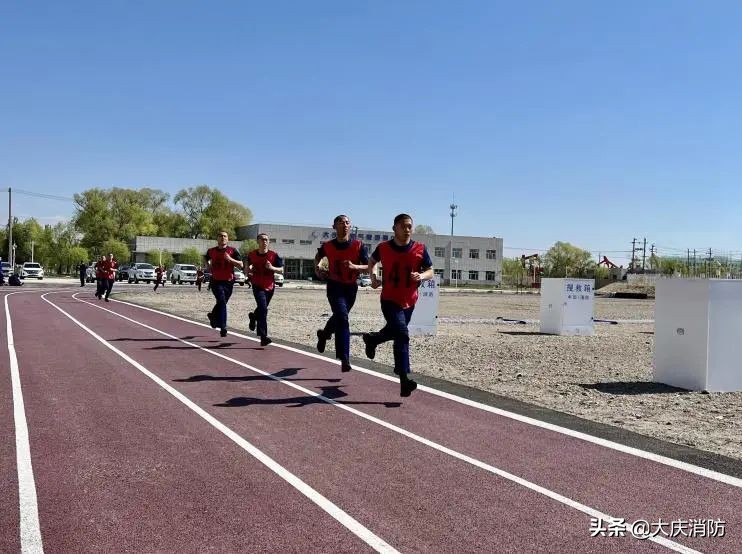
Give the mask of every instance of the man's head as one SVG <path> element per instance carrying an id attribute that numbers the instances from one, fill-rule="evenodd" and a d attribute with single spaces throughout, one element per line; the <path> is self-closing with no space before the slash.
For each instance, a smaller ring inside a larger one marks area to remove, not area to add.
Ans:
<path id="1" fill-rule="evenodd" d="M 227 244 L 229 239 L 228 234 L 226 231 L 223 230 L 218 232 L 217 237 L 218 246 L 221 247 L 225 247 Z"/>
<path id="2" fill-rule="evenodd" d="M 106 261 L 107 259 L 106 255 L 105 254 L 101 256 L 101 261 Z"/>
<path id="3" fill-rule="evenodd" d="M 270 241 L 269 237 L 267 233 L 261 233 L 257 235 L 258 249 L 261 252 L 266 252 Z"/>
<path id="4" fill-rule="evenodd" d="M 333 228 L 336 232 L 337 238 L 342 241 L 346 241 L 350 238 L 351 223 L 349 217 L 346 215 L 342 214 L 335 217 L 333 223 Z"/>
<path id="5" fill-rule="evenodd" d="M 108 256 L 108 260 L 111 261 L 115 258 L 114 257 L 113 253 L 109 253 Z"/>
<path id="6" fill-rule="evenodd" d="M 402 244 L 406 244 L 410 242 L 412 234 L 413 219 L 409 214 L 401 213 L 394 218 L 394 222 L 393 229 L 396 241 Z"/>

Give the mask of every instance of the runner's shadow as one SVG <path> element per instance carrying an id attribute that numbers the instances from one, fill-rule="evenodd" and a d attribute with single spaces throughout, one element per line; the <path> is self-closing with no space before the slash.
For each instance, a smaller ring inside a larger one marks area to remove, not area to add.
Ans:
<path id="1" fill-rule="evenodd" d="M 228 348 L 231 350 L 243 349 L 244 350 L 264 350 L 264 347 L 257 346 L 253 347 L 242 347 L 234 346 L 239 343 L 232 342 L 214 341 L 207 341 L 210 342 L 217 342 L 217 344 L 204 346 L 202 347 L 206 349 L 219 349 Z M 179 346 L 174 346 L 160 345 L 147 348 L 145 350 L 191 350 L 200 346 L 201 345 L 191 346 L 187 345 Z"/>
<path id="2" fill-rule="evenodd" d="M 224 376 L 202 375 L 196 375 L 186 378 L 172 380 L 175 382 L 192 382 L 215 381 L 241 382 L 260 381 L 272 381 L 272 377 L 281 379 L 292 382 L 297 381 L 323 381 L 331 383 L 337 383 L 342 380 L 338 378 L 322 379 L 311 379 L 307 378 L 291 379 L 288 378 L 298 374 L 299 371 L 305 368 L 285 368 L 269 376 L 258 375 L 252 376 Z"/>
<path id="3" fill-rule="evenodd" d="M 125 341 L 130 342 L 162 342 L 169 341 L 174 342 L 179 339 L 165 338 L 117 338 L 115 339 L 110 339 L 109 342 Z M 178 338 L 181 340 L 193 340 L 199 337 L 193 336 L 186 336 Z M 206 342 L 219 342 L 213 340 L 205 341 Z"/>
<path id="4" fill-rule="evenodd" d="M 325 404 L 327 401 L 315 396 L 298 396 L 294 397 L 270 399 L 266 398 L 246 397 L 237 397 L 230 399 L 223 403 L 213 405 L 217 407 L 245 407 L 255 405 L 287 405 L 287 407 L 294 408 L 304 407 L 317 404 Z M 341 390 L 342 386 L 324 386 L 319 388 L 322 390 L 321 395 L 325 398 L 333 400 L 339 404 L 348 405 L 382 405 L 388 408 L 397 408 L 401 406 L 401 402 L 372 402 L 350 401 L 338 401 L 338 399 L 347 396 L 347 393 Z"/>
<path id="5" fill-rule="evenodd" d="M 607 394 L 618 395 L 666 394 L 671 393 L 682 393 L 689 392 L 688 390 L 660 383 L 640 381 L 618 381 L 620 382 L 602 383 L 595 383 L 579 384 L 580 387 L 587 390 L 596 390 Z"/>
<path id="6" fill-rule="evenodd" d="M 549 335 L 549 333 L 544 333 L 536 331 L 499 331 L 500 334 L 504 334 L 514 336 L 532 336 Z"/>

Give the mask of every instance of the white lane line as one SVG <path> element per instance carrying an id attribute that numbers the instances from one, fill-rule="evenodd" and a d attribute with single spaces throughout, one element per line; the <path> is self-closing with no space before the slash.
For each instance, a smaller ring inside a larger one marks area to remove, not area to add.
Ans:
<path id="1" fill-rule="evenodd" d="M 18 361 L 14 345 L 14 339 L 8 301 L 8 297 L 26 291 L 20 291 L 6 294 L 4 299 L 7 339 L 12 387 L 14 420 L 16 439 L 16 451 L 19 497 L 20 521 L 20 537 L 21 551 L 25 554 L 43 554 L 43 545 L 40 528 L 36 488 L 31 458 L 29 434 L 26 418 Z"/>
<path id="2" fill-rule="evenodd" d="M 101 306 L 80 299 L 73 295 L 75 299 L 82 303 L 107 312 L 125 320 L 196 349 L 230 362 L 293 388 L 307 395 L 318 399 L 415 441 L 454 458 L 467 463 L 515 483 L 592 517 L 607 521 L 613 519 L 609 515 L 496 467 L 461 453 L 395 425 L 324 396 L 316 392 L 271 374 L 241 361 L 175 336 Z M 650 537 L 647 539 L 677 552 L 688 553 L 698 552 L 662 537 Z"/>
<path id="3" fill-rule="evenodd" d="M 188 398 L 129 356 L 109 343 L 104 339 L 68 313 L 50 301 L 45 297 L 52 292 L 41 295 L 41 298 L 60 312 L 106 347 L 125 360 L 234 442 L 283 479 L 376 551 L 386 553 L 396 553 L 399 552 L 347 513 L 242 437 L 230 428 L 211 415 Z"/>
<path id="4" fill-rule="evenodd" d="M 620 452 L 644 459 L 736 487 L 742 488 L 742 479 L 678 460 L 618 443 L 526 416 L 484 404 L 424 385 L 419 385 L 417 390 L 422 391 L 477 409 L 491 413 L 530 425 L 551 431 Z M 210 325 L 151 308 L 120 300 L 113 301 L 144 310 L 148 311 L 181 321 L 211 329 Z M 273 343 L 270 348 L 277 347 L 306 356 L 321 360 L 330 364 L 340 365 L 339 361 L 289 346 Z M 384 380 L 398 383 L 398 379 L 354 364 L 353 369 Z M 259 339 L 235 332 L 229 331 L 231 335 L 258 343 Z"/>

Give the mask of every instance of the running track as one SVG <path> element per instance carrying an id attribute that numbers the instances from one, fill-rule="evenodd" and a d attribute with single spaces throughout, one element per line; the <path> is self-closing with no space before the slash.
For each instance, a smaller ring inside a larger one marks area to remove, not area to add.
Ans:
<path id="1" fill-rule="evenodd" d="M 0 552 L 373 552 L 742 552 L 742 483 L 740 479 L 608 444 L 422 387 L 402 400 L 395 380 L 370 370 L 341 373 L 333 360 L 275 344 L 263 349 L 254 338 L 231 334 L 223 340 L 209 327 L 117 301 L 102 304 L 86 291 L 29 288 L 4 292 L 0 382 Z M 614 517 L 652 522 L 694 518 L 725 520 L 725 537 L 630 537 L 590 537 L 591 517 Z"/>

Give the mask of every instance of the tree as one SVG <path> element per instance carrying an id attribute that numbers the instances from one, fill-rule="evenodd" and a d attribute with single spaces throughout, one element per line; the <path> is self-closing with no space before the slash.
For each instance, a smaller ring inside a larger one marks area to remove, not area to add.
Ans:
<path id="1" fill-rule="evenodd" d="M 502 278 L 505 283 L 511 286 L 524 286 L 526 283 L 526 276 L 527 272 L 522 263 L 521 259 L 516 257 L 517 258 L 503 258 L 502 265 Z"/>
<path id="2" fill-rule="evenodd" d="M 181 252 L 178 257 L 180 263 L 196 265 L 197 266 L 204 265 L 204 256 L 197 248 L 193 247 L 188 247 Z"/>
<path id="3" fill-rule="evenodd" d="M 155 266 L 162 265 L 167 268 L 172 266 L 174 263 L 174 259 L 173 254 L 166 250 L 153 249 L 146 253 L 146 261 L 151 264 Z"/>
<path id="4" fill-rule="evenodd" d="M 114 256 L 114 259 L 120 263 L 127 263 L 130 259 L 130 251 L 126 243 L 113 239 L 105 240 L 101 245 L 100 250 L 98 255 L 107 255 L 111 252 Z"/>
<path id="5" fill-rule="evenodd" d="M 592 274 L 595 264 L 590 253 L 566 242 L 557 242 L 551 247 L 543 257 L 543 261 L 544 273 L 549 277 L 586 277 Z"/>
<path id="6" fill-rule="evenodd" d="M 248 253 L 254 250 L 258 249 L 258 242 L 254 239 L 248 239 L 244 240 L 240 249 L 240 253 L 243 258 L 243 260 L 247 258 Z"/>
<path id="7" fill-rule="evenodd" d="M 414 234 L 423 235 L 433 235 L 436 233 L 435 232 L 431 226 L 427 225 L 416 225 L 413 232 Z"/>
<path id="8" fill-rule="evenodd" d="M 222 193 L 205 185 L 201 185 L 179 191 L 174 198 L 175 205 L 180 206 L 190 238 L 214 238 L 219 230 L 226 230 L 231 237 L 235 237 L 237 227 L 248 225 L 252 218 L 252 213 L 248 208 L 230 200 Z"/>

